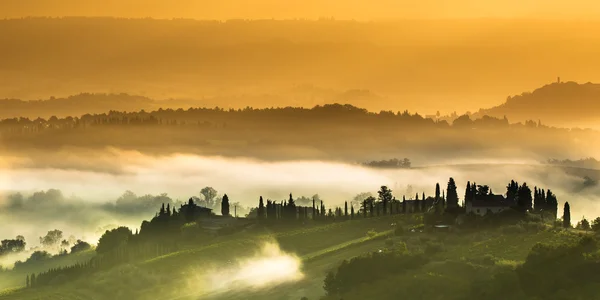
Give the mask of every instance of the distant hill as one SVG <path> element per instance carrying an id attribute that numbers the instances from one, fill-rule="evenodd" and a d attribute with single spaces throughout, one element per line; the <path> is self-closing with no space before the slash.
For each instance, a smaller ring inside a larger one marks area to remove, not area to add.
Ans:
<path id="1" fill-rule="evenodd" d="M 581 84 L 574 82 L 556 82 L 551 84 L 546 85 L 531 92 L 526 92 L 516 96 L 508 97 L 506 102 L 501 105 L 487 109 L 480 109 L 473 117 L 477 118 L 487 115 L 501 118 L 505 116 L 512 121 L 518 121 L 522 122 L 528 120 L 540 121 L 545 124 L 570 127 L 597 127 L 600 123 L 597 116 L 600 112 L 600 84 L 589 83 Z"/>
<path id="2" fill-rule="evenodd" d="M 66 97 L 52 97 L 45 99 L 27 101 L 18 99 L 0 99 L 0 119 L 15 118 L 23 117 L 33 119 L 40 117 L 47 119 L 53 116 L 60 118 L 71 116 L 81 116 L 87 114 L 103 114 L 111 111 L 126 112 L 133 112 L 142 110 L 151 111 L 161 109 L 187 109 L 191 107 L 220 107 L 226 109 L 252 107 L 262 108 L 273 107 L 311 107 L 333 103 L 345 103 L 361 107 L 369 105 L 377 110 L 389 110 L 385 103 L 386 99 L 368 90 L 355 89 L 344 91 L 339 91 L 331 89 L 325 89 L 312 86 L 298 86 L 290 89 L 284 89 L 275 93 L 260 93 L 237 95 L 206 97 L 195 99 L 182 98 L 178 99 L 157 100 L 143 96 L 124 93 L 83 93 Z M 263 105 L 253 105 L 259 102 Z"/>
<path id="3" fill-rule="evenodd" d="M 26 101 L 17 99 L 0 99 L 0 118 L 11 118 L 20 117 L 35 118 L 39 117 L 44 118 L 55 117 L 77 116 L 87 114 L 95 114 L 106 113 L 112 110 L 119 111 L 137 111 L 142 109 L 147 110 L 153 109 L 157 106 L 154 100 L 141 96 L 136 96 L 125 94 L 95 94 L 84 93 L 63 98 L 57 98 L 51 97 L 51 99 Z"/>

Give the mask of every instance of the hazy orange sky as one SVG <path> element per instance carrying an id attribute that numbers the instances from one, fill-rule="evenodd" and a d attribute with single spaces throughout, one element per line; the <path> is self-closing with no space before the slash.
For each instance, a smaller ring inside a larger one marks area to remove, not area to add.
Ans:
<path id="1" fill-rule="evenodd" d="M 308 18 L 333 17 L 341 19 L 357 19 L 362 20 L 406 18 L 483 18 L 491 17 L 508 18 L 589 18 L 594 19 L 600 17 L 600 2 L 595 0 L 574 0 L 568 1 L 546 0 L 339 0 L 170 0 L 1 0 L 0 4 L 0 17 L 9 18 L 31 16 L 106 16 L 129 17 L 178 18 L 214 19 L 247 18 Z"/>

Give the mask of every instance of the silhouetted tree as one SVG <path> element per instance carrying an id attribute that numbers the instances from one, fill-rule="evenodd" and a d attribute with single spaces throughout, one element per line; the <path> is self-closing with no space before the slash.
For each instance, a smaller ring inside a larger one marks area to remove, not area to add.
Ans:
<path id="1" fill-rule="evenodd" d="M 228 194 L 224 194 L 221 204 L 221 210 L 222 216 L 230 217 L 230 208 L 229 199 L 227 195 Z"/>
<path id="2" fill-rule="evenodd" d="M 465 204 L 471 202 L 473 200 L 471 194 L 471 185 L 469 180 L 465 189 L 465 193 L 464 200 Z"/>
<path id="3" fill-rule="evenodd" d="M 546 210 L 552 213 L 555 218 L 557 217 L 558 207 L 558 202 L 556 197 L 552 192 L 551 190 L 548 190 L 546 194 Z"/>
<path id="4" fill-rule="evenodd" d="M 214 188 L 210 187 L 204 187 L 200 192 L 200 193 L 204 198 L 205 204 L 206 202 L 206 207 L 213 208 L 214 206 L 214 199 L 217 195 L 217 191 Z"/>
<path id="5" fill-rule="evenodd" d="M 108 230 L 99 238 L 98 244 L 96 248 L 96 252 L 100 254 L 109 252 L 119 248 L 127 245 L 133 235 L 130 229 L 126 227 L 119 227 L 109 231 Z"/>
<path id="6" fill-rule="evenodd" d="M 402 209 L 402 213 L 407 213 L 406 206 L 406 200 L 404 195 L 403 194 Z"/>
<path id="7" fill-rule="evenodd" d="M 447 199 L 446 203 L 448 208 L 454 208 L 458 207 L 458 197 L 456 189 L 456 185 L 454 180 L 451 176 L 448 183 L 446 195 Z"/>
<path id="8" fill-rule="evenodd" d="M 265 213 L 266 215 L 265 208 L 263 198 L 261 195 L 259 199 L 259 204 L 257 212 L 258 216 L 256 217 L 261 220 L 265 218 Z"/>
<path id="9" fill-rule="evenodd" d="M 511 180 L 511 181 L 507 186 L 506 198 L 509 203 L 514 203 L 512 204 L 517 205 L 517 198 L 519 186 L 518 183 L 513 180 Z"/>
<path id="10" fill-rule="evenodd" d="M 532 197 L 530 188 L 525 184 L 527 183 L 523 183 L 519 188 L 518 190 L 517 197 L 517 203 L 519 208 L 523 211 L 528 211 L 532 209 L 533 200 Z"/>
<path id="11" fill-rule="evenodd" d="M 355 206 L 351 205 L 351 216 L 350 214 L 351 219 L 354 219 L 355 215 L 355 212 L 353 207 Z"/>
<path id="12" fill-rule="evenodd" d="M 435 192 L 435 200 L 436 202 L 440 200 L 440 196 L 441 190 L 440 192 L 440 187 L 439 183 L 436 183 Z"/>
<path id="13" fill-rule="evenodd" d="M 584 231 L 590 230 L 590 224 L 588 220 L 584 217 L 583 216 L 582 220 L 577 223 L 576 228 L 582 230 L 586 230 Z"/>
<path id="14" fill-rule="evenodd" d="M 570 206 L 568 202 L 565 202 L 564 206 L 563 215 L 563 227 L 566 228 L 571 228 L 571 221 L 570 210 Z"/>
<path id="15" fill-rule="evenodd" d="M 387 186 L 381 186 L 380 190 L 378 192 L 378 197 L 382 204 L 383 208 L 383 214 L 386 215 L 387 213 L 387 208 L 388 204 L 392 201 L 393 197 L 392 192 Z"/>
<path id="16" fill-rule="evenodd" d="M 348 205 L 347 201 L 345 201 L 344 216 L 347 217 L 348 215 Z"/>

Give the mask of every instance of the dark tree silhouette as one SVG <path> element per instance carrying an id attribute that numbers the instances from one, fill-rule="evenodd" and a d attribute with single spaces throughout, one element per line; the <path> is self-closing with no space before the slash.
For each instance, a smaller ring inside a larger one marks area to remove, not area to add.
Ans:
<path id="1" fill-rule="evenodd" d="M 347 217 L 348 215 L 348 203 L 349 202 L 345 201 L 344 216 Z"/>
<path id="2" fill-rule="evenodd" d="M 118 248 L 126 246 L 129 241 L 133 235 L 130 229 L 126 227 L 121 227 L 105 232 L 99 240 L 96 248 L 96 252 L 100 254 L 109 252 L 118 249 Z"/>
<path id="3" fill-rule="evenodd" d="M 557 217 L 558 209 L 558 202 L 556 197 L 551 190 L 548 190 L 546 194 L 546 210 L 551 212 L 554 216 L 555 218 Z"/>
<path id="4" fill-rule="evenodd" d="M 458 197 L 456 189 L 457 189 L 454 179 L 450 176 L 447 186 L 447 190 L 446 195 L 447 199 L 446 203 L 448 208 L 454 208 L 458 207 Z"/>
<path id="5" fill-rule="evenodd" d="M 388 204 L 392 201 L 393 197 L 392 192 L 387 186 L 381 186 L 380 190 L 378 192 L 378 197 L 383 207 L 383 214 L 385 215 L 387 214 L 387 210 Z"/>
<path id="6" fill-rule="evenodd" d="M 517 195 L 517 203 L 520 210 L 524 211 L 528 211 L 532 209 L 533 201 L 530 188 L 528 187 L 526 183 L 524 183 L 519 187 Z"/>
<path id="7" fill-rule="evenodd" d="M 257 215 L 258 219 L 265 219 L 265 213 L 266 215 L 265 208 L 263 198 L 261 195 L 259 199 L 259 204 L 257 212 L 258 216 Z"/>
<path id="8" fill-rule="evenodd" d="M 229 199 L 227 195 L 228 194 L 224 194 L 221 204 L 221 210 L 222 216 L 226 216 L 226 217 L 230 216 L 230 208 Z"/>
<path id="9" fill-rule="evenodd" d="M 571 223 L 570 206 L 568 202 L 565 202 L 564 206 L 563 215 L 563 227 L 566 228 L 571 228 Z"/>
<path id="10" fill-rule="evenodd" d="M 519 187 L 518 183 L 513 180 L 511 180 L 511 181 L 507 186 L 506 198 L 509 203 L 514 203 L 515 205 L 519 204 L 517 202 L 517 198 Z"/>
<path id="11" fill-rule="evenodd" d="M 464 199 L 465 205 L 473 200 L 472 194 L 471 196 L 471 185 L 469 180 L 465 189 L 465 194 Z"/>

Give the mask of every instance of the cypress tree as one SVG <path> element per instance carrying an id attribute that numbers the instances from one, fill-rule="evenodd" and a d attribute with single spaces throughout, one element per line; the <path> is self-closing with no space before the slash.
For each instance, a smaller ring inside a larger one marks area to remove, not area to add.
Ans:
<path id="1" fill-rule="evenodd" d="M 312 203 L 312 219 L 315 219 L 315 199 L 313 196 Z"/>
<path id="2" fill-rule="evenodd" d="M 566 228 L 571 228 L 571 221 L 570 210 L 570 206 L 568 202 L 565 202 L 564 206 L 563 217 L 563 227 Z"/>
<path id="3" fill-rule="evenodd" d="M 465 189 L 465 196 L 464 198 L 465 204 L 470 202 L 472 200 L 471 193 L 471 185 L 469 180 Z"/>
<path id="4" fill-rule="evenodd" d="M 440 200 L 440 187 L 439 183 L 436 183 L 435 192 L 435 200 L 436 202 Z"/>
<path id="5" fill-rule="evenodd" d="M 404 195 L 403 194 L 402 209 L 402 213 L 405 213 L 403 214 L 407 213 L 406 208 L 406 200 Z"/>
<path id="6" fill-rule="evenodd" d="M 366 218 L 367 216 L 367 207 L 366 200 L 363 200 L 363 217 Z"/>
<path id="7" fill-rule="evenodd" d="M 261 195 L 259 199 L 259 204 L 257 212 L 257 218 L 261 220 L 265 218 L 265 210 L 263 198 Z"/>
<path id="8" fill-rule="evenodd" d="M 354 216 L 355 212 L 352 204 L 351 207 L 351 217 L 350 215 L 351 219 L 354 219 Z"/>
<path id="9" fill-rule="evenodd" d="M 371 201 L 369 202 L 370 210 L 370 217 L 372 218 L 374 215 L 374 210 L 373 201 Z"/>
<path id="10" fill-rule="evenodd" d="M 447 186 L 447 190 L 446 194 L 447 200 L 447 206 L 450 208 L 454 208 L 458 207 L 458 197 L 456 189 L 456 185 L 454 179 L 450 176 Z"/>
<path id="11" fill-rule="evenodd" d="M 348 217 L 348 205 L 347 201 L 345 201 L 344 216 L 347 217 Z"/>
<path id="12" fill-rule="evenodd" d="M 225 194 L 222 199 L 221 208 L 222 215 L 227 217 L 230 216 L 229 198 L 228 198 L 227 194 Z"/>
<path id="13" fill-rule="evenodd" d="M 517 202 L 518 206 L 521 210 L 525 212 L 531 210 L 533 205 L 533 201 L 530 188 L 525 183 L 519 187 L 517 194 Z"/>

